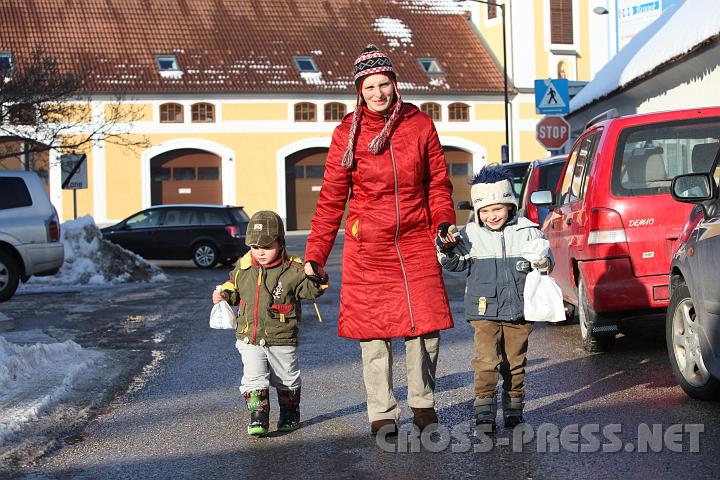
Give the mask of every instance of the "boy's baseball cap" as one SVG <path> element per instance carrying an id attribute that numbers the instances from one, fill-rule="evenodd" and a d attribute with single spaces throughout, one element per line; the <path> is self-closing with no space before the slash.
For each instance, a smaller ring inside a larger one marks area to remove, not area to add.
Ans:
<path id="1" fill-rule="evenodd" d="M 251 217 L 247 227 L 246 236 L 246 245 L 251 246 L 266 247 L 270 245 L 276 240 L 284 238 L 284 225 L 280 216 L 274 212 L 270 211 L 259 211 Z"/>

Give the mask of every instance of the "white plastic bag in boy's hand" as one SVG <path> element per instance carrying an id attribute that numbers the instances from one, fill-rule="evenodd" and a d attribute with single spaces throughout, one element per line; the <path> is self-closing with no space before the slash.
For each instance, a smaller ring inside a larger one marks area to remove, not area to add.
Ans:
<path id="1" fill-rule="evenodd" d="M 211 311 L 209 323 L 211 329 L 237 329 L 237 323 L 235 315 L 229 304 L 223 300 L 214 305 Z"/>
<path id="2" fill-rule="evenodd" d="M 534 269 L 526 277 L 524 292 L 524 316 L 527 321 L 539 321 L 558 322 L 566 320 L 562 291 L 552 278 L 545 272 Z M 532 263 L 536 262 L 549 255 L 549 242 L 543 238 L 537 238 L 527 243 L 522 253 L 523 257 Z"/>

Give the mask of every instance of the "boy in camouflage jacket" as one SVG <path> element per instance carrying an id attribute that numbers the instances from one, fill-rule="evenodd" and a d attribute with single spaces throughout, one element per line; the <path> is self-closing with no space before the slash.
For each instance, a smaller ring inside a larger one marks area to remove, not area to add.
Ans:
<path id="1" fill-rule="evenodd" d="M 301 317 L 300 299 L 317 299 L 327 287 L 327 278 L 307 277 L 304 271 L 302 259 L 288 255 L 285 249 L 283 220 L 275 213 L 270 211 L 260 211 L 251 218 L 247 228 L 246 243 L 252 248 L 238 263 L 230 275 L 230 280 L 222 285 L 222 292 L 214 292 L 212 297 L 214 304 L 224 299 L 232 305 L 238 305 L 236 347 L 242 356 L 243 372 L 240 389 L 245 398 L 250 415 L 249 435 L 264 435 L 269 430 L 269 386 L 275 386 L 281 413 L 277 424 L 280 431 L 291 431 L 299 428 L 300 374 L 297 350 L 299 324 Z"/>

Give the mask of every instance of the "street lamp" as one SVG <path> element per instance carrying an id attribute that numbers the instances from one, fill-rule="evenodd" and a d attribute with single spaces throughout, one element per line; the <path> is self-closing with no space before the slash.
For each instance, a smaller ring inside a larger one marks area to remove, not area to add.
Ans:
<path id="1" fill-rule="evenodd" d="M 505 163 L 509 162 L 509 151 L 510 138 L 508 111 L 509 100 L 508 97 L 508 85 L 507 62 L 506 32 L 505 17 L 505 4 L 497 3 L 493 1 L 485 0 L 468 0 L 496 7 L 499 7 L 501 12 L 503 49 L 503 64 L 504 86 L 504 109 L 505 131 L 505 148 L 507 149 L 508 153 L 502 160 Z M 454 0 L 457 2 L 462 2 L 465 0 Z"/>

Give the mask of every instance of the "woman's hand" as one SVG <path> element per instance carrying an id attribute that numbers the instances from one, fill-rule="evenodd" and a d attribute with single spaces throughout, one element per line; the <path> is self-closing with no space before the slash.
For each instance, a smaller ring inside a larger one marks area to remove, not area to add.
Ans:
<path id="1" fill-rule="evenodd" d="M 214 290 L 212 294 L 212 300 L 213 304 L 216 304 L 222 301 L 227 301 L 228 297 L 226 293 L 221 291 Z"/>
<path id="2" fill-rule="evenodd" d="M 307 261 L 304 265 L 304 271 L 306 276 L 317 283 L 324 283 L 327 278 L 327 275 L 322 266 L 320 266 L 317 262 L 311 261 Z"/>

